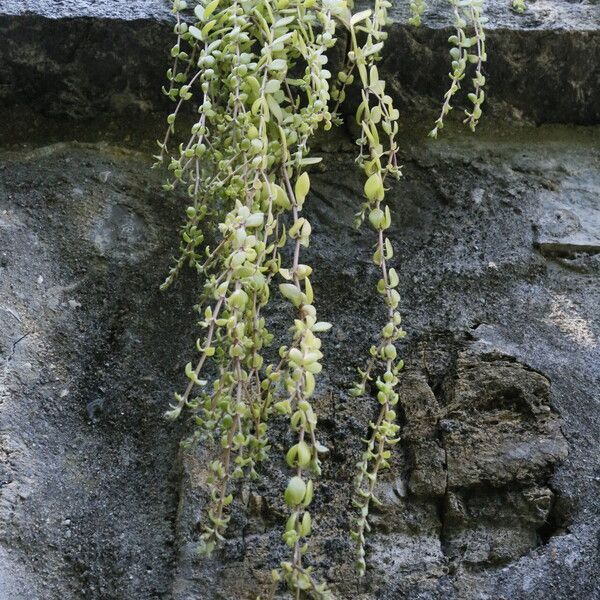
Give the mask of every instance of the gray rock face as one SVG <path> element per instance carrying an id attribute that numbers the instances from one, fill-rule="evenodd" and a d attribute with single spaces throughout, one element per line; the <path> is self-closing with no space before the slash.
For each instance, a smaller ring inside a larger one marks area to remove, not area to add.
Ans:
<path id="1" fill-rule="evenodd" d="M 600 187 L 592 180 L 588 182 L 587 189 L 569 188 L 555 192 L 547 191 L 542 192 L 543 214 L 538 225 L 537 246 L 544 255 L 560 261 L 566 266 L 593 271 L 598 264 L 598 254 L 600 254 L 600 211 L 597 200 L 600 194 Z"/>
<path id="2" fill-rule="evenodd" d="M 378 491 L 385 504 L 375 516 L 368 548 L 369 576 L 360 589 L 352 572 L 352 549 L 347 533 L 352 516 L 351 481 L 361 442 L 377 403 L 353 400 L 345 393 L 377 329 L 375 275 L 369 261 L 370 238 L 351 229 L 352 216 L 360 199 L 361 182 L 345 139 L 321 149 L 326 158 L 322 173 L 313 174 L 315 192 L 307 209 L 316 234 L 306 259 L 314 264 L 321 316 L 337 325 L 325 342 L 328 364 L 316 402 L 322 431 L 331 452 L 318 487 L 313 562 L 340 598 L 426 598 L 467 600 L 503 596 L 513 599 L 564 598 L 595 594 L 598 526 L 598 279 L 591 274 L 565 267 L 559 260 L 539 251 L 539 228 L 546 212 L 543 189 L 561 189 L 574 170 L 592 175 L 600 168 L 596 131 L 580 132 L 573 137 L 559 129 L 521 135 L 446 139 L 434 144 L 422 138 L 406 139 L 405 176 L 392 193 L 396 222 L 392 237 L 401 260 L 403 309 L 409 333 L 401 398 L 403 437 Z M 168 297 L 155 291 L 176 244 L 177 208 L 161 199 L 158 179 L 141 156 L 111 146 L 70 144 L 3 152 L 0 222 L 3 252 L 0 295 L 3 418 L 2 557 L 0 586 L 18 600 L 36 598 L 254 598 L 286 552 L 279 533 L 285 514 L 281 493 L 287 475 L 280 458 L 287 438 L 285 422 L 273 424 L 272 466 L 258 483 L 239 488 L 227 541 L 214 558 L 201 562 L 196 555 L 198 529 L 206 499 L 206 465 L 214 448 L 183 452 L 178 475 L 177 443 L 182 434 L 160 418 L 177 384 L 193 338 L 191 312 L 194 285 L 184 279 Z M 285 331 L 286 311 L 277 309 L 270 318 L 275 330 Z"/>
<path id="3" fill-rule="evenodd" d="M 538 1 L 520 18 L 497 0 L 488 3 L 490 52 L 488 115 L 512 122 L 487 120 L 488 131 L 445 135 L 436 143 L 426 139 L 429 121 L 418 110 L 437 106 L 446 80 L 448 22 L 438 2 L 420 31 L 407 26 L 405 9 L 396 8 L 384 70 L 396 98 L 418 116 L 405 124 L 401 142 L 404 177 L 388 195 L 395 218 L 392 230 L 407 338 L 399 410 L 403 436 L 377 492 L 384 505 L 373 515 L 366 580 L 359 585 L 353 571 L 351 480 L 377 400 L 352 398 L 346 393 L 380 326 L 370 235 L 351 226 L 363 190 L 350 137 L 344 131 L 315 149 L 326 158 L 311 178 L 313 191 L 305 207 L 315 234 L 305 260 L 313 266 L 319 316 L 336 325 L 324 341 L 325 365 L 315 400 L 323 439 L 331 450 L 318 483 L 310 560 L 340 600 L 570 600 L 600 595 L 600 408 L 599 229 L 600 133 L 596 128 L 526 127 L 527 122 L 599 123 L 599 5 Z M 0 2 L 0 103 L 5 111 L 0 166 L 0 596 L 17 600 L 252 600 L 269 593 L 269 572 L 288 556 L 280 535 L 286 512 L 282 494 L 288 474 L 282 456 L 290 439 L 284 419 L 272 423 L 272 461 L 258 481 L 238 486 L 226 541 L 212 559 L 200 560 L 195 551 L 207 496 L 207 464 L 216 448 L 179 449 L 190 427 L 162 420 L 197 335 L 192 307 L 201 283 L 187 273 L 166 296 L 157 290 L 176 246 L 182 204 L 160 192 L 161 174 L 149 169 L 150 143 L 160 127 L 146 115 L 162 109 L 160 90 L 170 41 L 168 4 L 161 1 L 4 2 Z M 268 321 L 277 335 L 284 335 L 292 314 L 276 301 Z"/>
<path id="4" fill-rule="evenodd" d="M 173 553 L 172 521 L 177 503 L 174 466 L 180 432 L 162 421 L 165 395 L 178 369 L 180 351 L 187 347 L 192 296 L 184 291 L 166 301 L 156 289 L 169 259 L 169 244 L 164 229 L 176 228 L 178 213 L 155 194 L 160 178 L 150 175 L 147 157 L 111 146 L 56 145 L 27 151 L 2 153 L 0 159 L 0 402 L 2 406 L 0 449 L 1 492 L 0 511 L 0 597 L 18 600 L 45 600 L 77 598 L 160 598 L 168 594 Z"/>
<path id="5" fill-rule="evenodd" d="M 393 193 L 397 222 L 393 237 L 402 260 L 405 324 L 411 335 L 406 347 L 407 366 L 401 389 L 402 441 L 377 493 L 384 505 L 374 517 L 367 558 L 370 571 L 360 588 L 352 572 L 353 552 L 346 533 L 352 517 L 350 480 L 361 450 L 359 441 L 377 407 L 346 396 L 358 355 L 365 354 L 377 326 L 371 321 L 377 300 L 368 282 L 377 278 L 368 261 L 370 242 L 351 229 L 352 215 L 360 197 L 361 181 L 342 149 L 330 147 L 322 173 L 313 177 L 316 193 L 308 210 L 316 238 L 308 253 L 315 263 L 322 317 L 338 324 L 325 343 L 329 364 L 318 401 L 321 429 L 331 450 L 318 491 L 313 559 L 316 569 L 328 579 L 338 598 L 412 598 L 475 600 L 486 598 L 534 599 L 594 595 L 599 587 L 595 567 L 599 526 L 597 515 L 597 393 L 598 323 L 594 297 L 598 292 L 598 280 L 538 252 L 536 231 L 545 210 L 541 191 L 550 186 L 560 190 L 573 170 L 590 174 L 600 167 L 596 131 L 571 138 L 561 129 L 534 135 L 457 138 L 433 145 L 422 139 L 406 146 L 405 177 Z M 182 544 L 173 597 L 184 600 L 199 596 L 247 598 L 260 591 L 270 568 L 285 556 L 278 525 L 286 515 L 280 492 L 285 484 L 285 471 L 277 460 L 268 480 L 240 489 L 227 542 L 213 560 L 198 562 L 193 549 L 206 498 L 205 466 L 212 449 L 183 455 L 182 506 L 177 527 Z M 283 453 L 286 437 L 284 424 L 273 427 L 273 452 Z"/>
<path id="6" fill-rule="evenodd" d="M 559 421 L 551 413 L 549 402 L 549 381 L 541 375 L 526 370 L 520 365 L 500 360 L 477 362 L 459 361 L 457 386 L 452 390 L 450 404 L 454 409 L 444 421 L 442 437 L 448 473 L 448 486 L 451 490 L 484 486 L 501 488 L 511 484 L 527 486 L 552 473 L 554 465 L 568 454 Z M 464 416 L 463 407 L 469 407 L 476 417 Z M 458 419 L 451 419 L 453 411 L 457 412 Z"/>
<path id="7" fill-rule="evenodd" d="M 167 0 L 130 0 L 124 3 L 119 0 L 54 0 L 50 1 L 46 0 L 3 0 L 1 8 L 4 15 L 13 16 L 33 15 L 51 19 L 63 19 L 88 17 L 129 21 L 141 19 L 150 19 L 165 20 L 169 18 L 171 2 Z"/>

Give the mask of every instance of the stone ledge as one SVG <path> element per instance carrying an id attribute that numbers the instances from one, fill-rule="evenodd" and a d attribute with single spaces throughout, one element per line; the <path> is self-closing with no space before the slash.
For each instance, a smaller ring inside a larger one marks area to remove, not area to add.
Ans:
<path id="1" fill-rule="evenodd" d="M 600 7 L 594 4 L 574 3 L 567 0 L 540 0 L 534 1 L 526 0 L 527 8 L 526 12 L 519 14 L 511 9 L 511 0 L 484 0 L 484 13 L 488 20 L 486 27 L 488 31 L 503 30 L 530 31 L 595 31 L 600 29 Z M 452 18 L 450 13 L 448 0 L 426 0 L 428 7 L 423 17 L 424 27 L 432 29 L 446 28 L 452 25 Z M 395 23 L 402 24 L 407 23 L 409 16 L 409 1 L 396 2 L 390 13 Z M 361 0 L 360 4 L 367 6 L 368 2 Z"/>
<path id="2" fill-rule="evenodd" d="M 4 0 L 0 9 L 0 16 L 35 16 L 53 19 L 76 18 L 96 18 L 129 21 L 141 19 L 163 20 L 168 22 L 172 20 L 169 0 L 130 0 L 125 3 L 119 0 Z M 485 4 L 485 14 L 489 21 L 487 29 L 590 31 L 598 30 L 600 26 L 600 8 L 594 3 L 576 3 L 565 0 L 540 0 L 527 2 L 527 11 L 520 15 L 511 10 L 510 0 L 487 0 Z M 424 27 L 431 29 L 445 28 L 453 24 L 446 0 L 427 0 L 428 7 L 423 16 Z M 410 15 L 408 2 L 396 0 L 395 6 L 390 9 L 390 16 L 396 24 L 406 24 Z M 361 0 L 356 4 L 361 7 L 370 7 L 370 2 Z"/>
<path id="3" fill-rule="evenodd" d="M 0 107 L 25 106 L 45 115 L 81 119 L 104 113 L 118 114 L 162 111 L 168 105 L 159 91 L 169 64 L 168 51 L 172 41 L 171 17 L 167 0 L 133 0 L 125 4 L 117 0 L 77 0 L 71 1 L 5 0 L 0 7 Z M 600 123 L 600 104 L 596 100 L 600 94 L 600 5 L 541 0 L 530 4 L 527 13 L 519 16 L 510 10 L 510 0 L 492 0 L 487 3 L 489 60 L 486 66 L 489 93 L 487 105 L 488 113 L 496 118 L 537 123 L 571 123 L 587 125 Z M 408 1 L 393 9 L 388 49 L 381 67 L 402 110 L 433 112 L 438 107 L 447 83 L 449 18 L 444 0 L 431 1 L 421 29 L 406 25 Z"/>
<path id="4" fill-rule="evenodd" d="M 121 0 L 4 0 L 0 9 L 0 15 L 11 16 L 35 16 L 53 19 L 76 18 L 83 18 L 87 17 L 128 21 L 140 19 L 153 19 L 170 21 L 170 2 L 163 0 L 129 0 L 125 3 Z"/>

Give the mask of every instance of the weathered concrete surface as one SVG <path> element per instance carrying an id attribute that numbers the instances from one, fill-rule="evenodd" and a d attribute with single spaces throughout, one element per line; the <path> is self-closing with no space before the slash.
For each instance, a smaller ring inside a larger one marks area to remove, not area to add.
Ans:
<path id="1" fill-rule="evenodd" d="M 0 101 L 3 106 L 28 107 L 47 116 L 88 119 L 102 112 L 139 114 L 167 107 L 167 102 L 160 92 L 169 62 L 168 48 L 172 45 L 171 26 L 165 19 L 154 19 L 152 13 L 135 19 L 100 16 L 96 17 L 78 15 L 73 17 L 55 18 L 33 14 L 25 14 L 18 17 L 0 14 L 0 55 L 2 62 L 0 69 Z"/>
<path id="2" fill-rule="evenodd" d="M 573 190 L 566 189 L 560 194 L 546 190 L 542 195 L 544 213 L 539 225 L 537 236 L 537 245 L 543 254 L 556 259 L 565 259 L 573 264 L 585 257 L 592 257 L 600 253 L 600 207 L 597 200 L 600 195 L 600 180 L 590 180 L 585 187 L 577 187 Z M 575 194 L 579 200 L 576 204 L 565 198 L 571 193 Z"/>
<path id="3" fill-rule="evenodd" d="M 4 0 L 0 5 L 0 107 L 26 106 L 45 115 L 89 118 L 101 112 L 140 114 L 164 109 L 167 101 L 156 92 L 162 84 L 169 64 L 168 49 L 172 43 L 172 21 L 167 0 L 139 0 L 125 3 L 118 0 L 28 1 Z M 524 16 L 510 11 L 510 0 L 488 0 L 487 5 L 489 60 L 486 66 L 489 94 L 486 104 L 489 112 L 515 122 L 596 124 L 600 122 L 600 7 L 597 3 L 574 4 L 560 0 L 531 2 Z M 449 63 L 447 39 L 450 32 L 449 10 L 445 0 L 432 1 L 420 29 L 406 25 L 408 3 L 398 3 L 392 11 L 388 49 L 382 68 L 401 109 L 431 113 L 437 108 L 445 90 Z"/>
<path id="4" fill-rule="evenodd" d="M 130 0 L 125 3 L 119 0 L 54 0 L 50 2 L 43 0 L 3 0 L 0 6 L 2 13 L 8 16 L 31 16 L 35 15 L 51 19 L 80 18 L 87 17 L 128 21 L 143 19 L 169 20 L 171 2 L 163 0 Z"/>
<path id="5" fill-rule="evenodd" d="M 164 231 L 175 231 L 179 212 L 156 193 L 160 178 L 150 173 L 147 156 L 112 147 L 60 144 L 18 152 L 0 152 L 0 598 L 8 600 L 60 600 L 90 598 L 167 598 L 174 555 L 172 520 L 176 510 L 176 456 L 180 432 L 162 421 L 166 391 L 178 379 L 181 349 L 187 349 L 193 296 L 184 288 L 167 300 L 156 290 L 169 260 L 171 241 Z"/>

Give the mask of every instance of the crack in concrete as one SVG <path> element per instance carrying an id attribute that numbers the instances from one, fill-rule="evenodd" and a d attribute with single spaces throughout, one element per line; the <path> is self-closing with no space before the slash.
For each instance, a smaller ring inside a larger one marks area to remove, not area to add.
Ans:
<path id="1" fill-rule="evenodd" d="M 23 335 L 14 342 L 13 342 L 10 355 L 8 356 L 6 360 L 6 364 L 11 361 L 14 356 L 16 352 L 17 345 L 24 339 L 29 336 L 31 332 L 28 332 Z"/>

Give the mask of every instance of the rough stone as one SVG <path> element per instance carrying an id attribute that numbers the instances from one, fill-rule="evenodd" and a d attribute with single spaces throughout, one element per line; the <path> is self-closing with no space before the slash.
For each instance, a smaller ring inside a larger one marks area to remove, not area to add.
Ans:
<path id="1" fill-rule="evenodd" d="M 512 598 L 566 598 L 595 589 L 597 495 L 594 491 L 598 419 L 594 408 L 598 358 L 595 281 L 538 253 L 534 224 L 543 210 L 540 192 L 551 180 L 559 187 L 570 171 L 583 165 L 591 172 L 599 163 L 595 134 L 550 130 L 537 137 L 454 138 L 435 145 L 409 138 L 405 151 L 405 178 L 391 196 L 399 220 L 392 233 L 402 264 L 403 311 L 408 332 L 400 409 L 404 435 L 378 491 L 384 504 L 374 516 L 368 555 L 370 574 L 359 592 L 352 571 L 350 484 L 362 437 L 377 405 L 350 399 L 345 392 L 378 326 L 367 318 L 377 297 L 370 284 L 375 275 L 368 262 L 370 240 L 350 227 L 361 184 L 350 156 L 331 147 L 322 172 L 313 174 L 315 194 L 307 208 L 316 233 L 306 259 L 317 265 L 315 282 L 321 314 L 345 334 L 324 340 L 333 366 L 324 373 L 317 401 L 324 441 L 331 449 L 315 502 L 314 565 L 341 598 L 421 597 L 466 600 L 502 593 Z M 5 568 L 19 574 L 20 588 L 8 578 L 3 585 L 18 599 L 120 598 L 253 598 L 286 552 L 280 538 L 286 471 L 280 457 L 286 437 L 284 422 L 273 426 L 274 471 L 259 483 L 241 488 L 234 503 L 228 540 L 212 560 L 200 561 L 195 552 L 206 497 L 205 466 L 212 449 L 181 454 L 183 470 L 175 479 L 178 435 L 159 419 L 185 363 L 193 287 L 178 287 L 188 294 L 159 297 L 154 291 L 176 245 L 177 209 L 160 198 L 158 175 L 149 178 L 149 163 L 133 153 L 109 146 L 68 143 L 1 154 L 3 245 L 0 346 L 5 358 L 4 392 L 4 515 L 11 515 L 0 544 L 8 556 Z M 469 192 L 474 182 L 486 192 L 482 202 L 475 205 Z M 275 310 L 271 324 L 285 331 L 285 311 Z M 27 414 L 39 414 L 27 432 L 21 426 Z M 70 310 L 69 299 L 82 305 Z"/>
<path id="2" fill-rule="evenodd" d="M 550 513 L 554 500 L 554 493 L 548 488 L 531 487 L 524 490 L 507 490 L 500 492 L 480 492 L 475 494 L 462 492 L 450 493 L 446 499 L 443 536 L 445 553 L 451 559 L 474 565 L 505 564 L 526 553 L 540 544 L 539 531 L 551 517 Z"/>
<path id="3" fill-rule="evenodd" d="M 410 447 L 411 465 L 409 485 L 410 491 L 417 496 L 437 497 L 442 496 L 446 493 L 447 485 L 446 458 L 446 451 L 435 441 L 429 440 L 416 443 Z"/>
<path id="4" fill-rule="evenodd" d="M 577 137 L 573 146 L 561 129 L 532 138 L 456 139 L 434 146 L 418 141 L 406 148 L 405 179 L 393 193 L 395 212 L 401 216 L 393 234 L 406 276 L 401 284 L 410 339 L 406 347 L 407 369 L 402 379 L 399 409 L 403 439 L 376 491 L 383 505 L 373 511 L 366 582 L 358 589 L 352 574 L 352 548 L 347 539 L 353 466 L 361 450 L 358 443 L 375 408 L 346 397 L 356 354 L 366 352 L 377 327 L 367 319 L 376 300 L 365 275 L 376 277 L 368 261 L 369 242 L 351 229 L 353 209 L 360 196 L 361 182 L 342 153 L 330 149 L 321 173 L 313 176 L 315 202 L 306 206 L 316 235 L 307 256 L 319 262 L 314 281 L 324 295 L 320 306 L 322 317 L 338 323 L 345 337 L 325 340 L 335 366 L 325 373 L 319 402 L 324 440 L 332 450 L 316 495 L 313 561 L 317 571 L 324 574 L 339 598 L 418 598 L 472 600 L 488 597 L 567 599 L 571 593 L 592 593 L 597 584 L 592 563 L 579 557 L 595 553 L 598 522 L 585 507 L 598 505 L 591 481 L 597 461 L 589 458 L 599 420 L 594 405 L 597 343 L 592 335 L 597 327 L 593 294 L 598 282 L 570 269 L 561 269 L 537 250 L 534 225 L 543 209 L 539 192 L 552 180 L 558 188 L 576 164 L 591 172 L 600 165 L 595 138 Z M 284 466 L 275 460 L 275 471 L 255 489 L 265 507 L 258 521 L 241 503 L 234 511 L 235 527 L 215 562 L 193 564 L 188 558 L 179 565 L 175 599 L 186 600 L 209 584 L 214 597 L 233 595 L 245 598 L 261 591 L 265 566 L 281 558 L 278 525 L 283 516 L 280 490 L 285 486 Z M 589 328 L 585 343 L 573 344 L 581 332 L 558 320 L 551 301 L 559 290 L 568 297 L 576 317 Z M 183 506 L 201 507 L 196 499 L 203 485 L 183 481 Z M 564 562 L 575 542 L 579 548 L 576 581 Z M 285 429 L 274 427 L 274 451 L 285 447 Z M 475 204 L 469 192 L 476 180 L 486 199 Z M 184 514 L 183 521 L 189 545 L 197 535 Z M 566 443 L 576 434 L 577 446 Z"/>
<path id="5" fill-rule="evenodd" d="M 597 200 L 600 194 L 600 181 L 589 178 L 578 178 L 583 184 L 583 188 L 578 188 L 576 182 L 571 183 L 556 191 L 543 190 L 542 195 L 542 213 L 536 226 L 538 247 L 543 254 L 568 266 L 577 260 L 580 264 L 584 261 L 591 266 L 596 260 L 596 255 L 600 254 L 600 211 Z"/>
<path id="6" fill-rule="evenodd" d="M 458 379 L 450 396 L 447 419 L 454 418 L 454 426 L 447 428 L 443 435 L 450 489 L 484 486 L 501 487 L 511 483 L 528 484 L 551 472 L 555 464 L 566 456 L 568 450 L 558 421 L 549 408 L 549 380 L 516 363 L 498 360 L 472 362 L 461 358 L 458 365 Z"/>
<path id="7" fill-rule="evenodd" d="M 181 430 L 162 421 L 165 396 L 181 363 L 180 352 L 185 349 L 192 296 L 185 290 L 167 300 L 156 290 L 170 257 L 165 229 L 176 228 L 180 216 L 172 204 L 157 199 L 160 177 L 150 173 L 148 156 L 104 145 L 59 144 L 48 147 L 0 154 L 0 209 L 4 224 L 0 229 L 0 402 L 2 406 L 0 453 L 0 548 L 0 597 L 18 600 L 62 600 L 80 598 L 166 598 L 174 556 L 172 521 L 177 502 L 174 464 Z M 115 176 L 102 184 L 95 175 L 110 169 Z"/>
<path id="8" fill-rule="evenodd" d="M 314 529 L 310 561 L 340 599 L 525 600 L 596 598 L 599 588 L 600 474 L 598 217 L 595 205 L 600 171 L 600 132 L 595 128 L 527 127 L 527 122 L 599 123 L 599 5 L 540 0 L 522 17 L 510 13 L 507 2 L 489 1 L 489 115 L 513 122 L 487 120 L 477 137 L 448 132 L 435 144 L 425 138 L 430 119 L 404 120 L 401 148 L 404 177 L 388 194 L 395 219 L 391 232 L 401 277 L 402 312 L 408 336 L 402 348 L 406 361 L 398 410 L 403 436 L 376 491 L 383 505 L 373 511 L 366 580 L 359 585 L 353 571 L 351 480 L 377 400 L 351 399 L 348 389 L 379 328 L 371 236 L 351 227 L 363 190 L 350 139 L 343 134 L 315 147 L 326 158 L 312 176 L 312 194 L 305 206 L 315 234 L 305 260 L 315 266 L 313 283 L 321 317 L 336 324 L 322 346 L 327 359 L 315 398 L 323 440 L 330 449 L 313 507 Z M 282 456 L 289 439 L 283 419 L 272 425 L 272 463 L 259 480 L 237 488 L 227 540 L 211 560 L 200 560 L 195 551 L 207 501 L 206 466 L 214 448 L 180 451 L 185 424 L 169 425 L 162 418 L 195 340 L 193 305 L 198 285 L 188 273 L 168 296 L 156 291 L 176 246 L 180 207 L 160 192 L 160 174 L 149 170 L 150 141 L 158 128 L 149 113 L 163 110 L 159 94 L 171 26 L 165 1 L 20 2 L 5 0 L 0 7 L 0 102 L 5 110 L 0 170 L 0 597 L 22 600 L 132 600 L 253 599 L 269 590 L 269 571 L 288 556 L 280 534 L 286 511 L 281 494 L 288 474 Z M 410 111 L 437 107 L 446 81 L 448 21 L 437 2 L 420 31 L 407 26 L 405 9 L 395 9 L 388 54 L 381 65 L 395 97 Z M 289 314 L 276 300 L 268 321 L 277 334 L 286 332 Z"/>
<path id="9" fill-rule="evenodd" d="M 124 3 L 119 0 L 26 1 L 6 0 L 0 4 L 0 105 L 4 107 L 30 107 L 34 118 L 39 119 L 41 115 L 87 119 L 99 113 L 138 115 L 158 110 L 167 111 L 168 102 L 156 92 L 164 82 L 172 31 L 172 18 L 167 0 L 140 0 Z M 519 15 L 510 10 L 510 0 L 488 0 L 486 4 L 489 56 L 486 71 L 489 91 L 486 107 L 489 112 L 516 122 L 593 124 L 600 122 L 600 108 L 595 100 L 600 92 L 600 7 L 594 2 L 575 3 L 558 0 L 541 0 L 529 3 L 526 14 Z M 391 10 L 388 50 L 381 67 L 400 109 L 433 114 L 445 92 L 449 63 L 447 39 L 452 32 L 450 10 L 445 0 L 430 1 L 421 29 L 407 25 L 409 3 L 400 3 Z M 568 79 L 556 65 L 565 65 L 569 74 Z"/>

